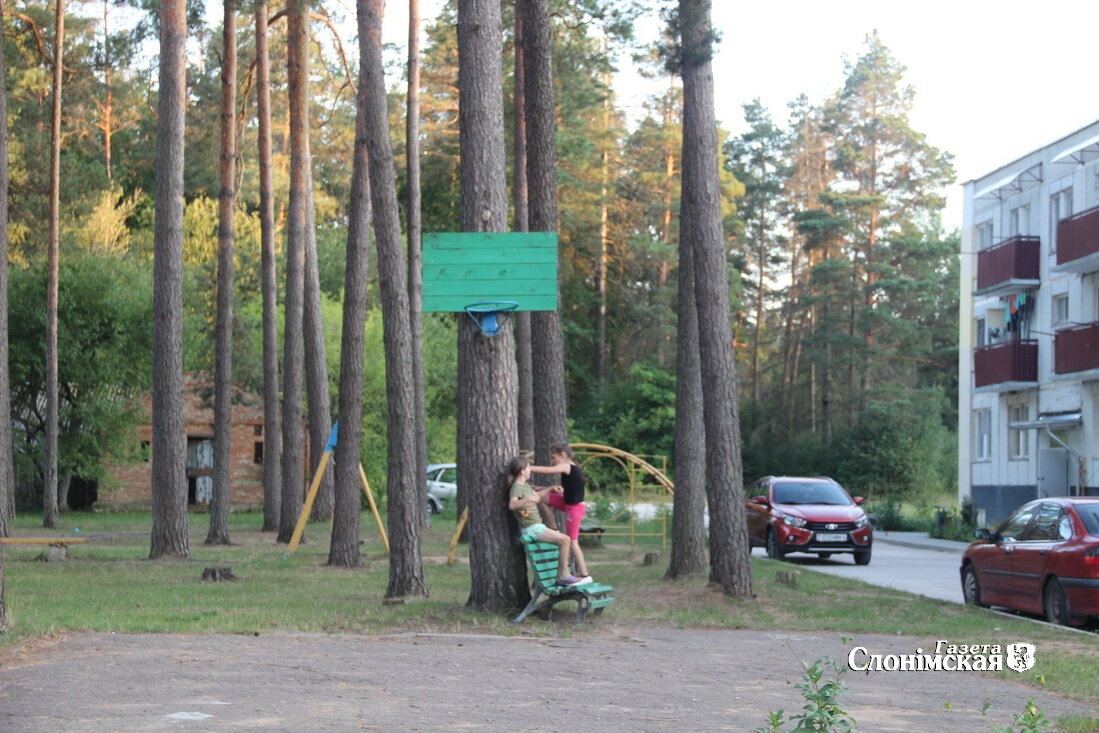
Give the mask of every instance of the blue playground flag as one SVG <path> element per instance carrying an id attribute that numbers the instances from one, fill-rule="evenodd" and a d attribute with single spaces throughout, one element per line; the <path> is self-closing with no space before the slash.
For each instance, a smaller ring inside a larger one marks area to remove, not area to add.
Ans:
<path id="1" fill-rule="evenodd" d="M 325 452 L 332 452 L 338 443 L 338 421 L 333 424 L 333 426 L 328 441 L 325 448 Z"/>

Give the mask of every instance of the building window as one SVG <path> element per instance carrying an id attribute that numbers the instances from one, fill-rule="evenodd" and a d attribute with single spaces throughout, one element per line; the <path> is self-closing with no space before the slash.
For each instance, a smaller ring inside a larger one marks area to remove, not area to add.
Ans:
<path id="1" fill-rule="evenodd" d="M 254 436 L 259 437 L 263 435 L 263 424 L 257 424 L 253 426 L 254 432 Z"/>
<path id="2" fill-rule="evenodd" d="M 991 456 L 991 439 L 992 435 L 991 426 L 991 409 L 984 409 L 974 410 L 974 459 L 980 461 L 990 460 Z"/>
<path id="3" fill-rule="evenodd" d="M 261 441 L 255 441 L 254 446 L 253 462 L 256 464 L 262 464 L 264 461 L 264 443 Z"/>
<path id="4" fill-rule="evenodd" d="M 1030 232 L 1030 205 L 1023 205 L 1011 209 L 1009 215 L 1009 233 L 1013 236 L 1028 235 Z"/>
<path id="5" fill-rule="evenodd" d="M 976 318 L 976 345 L 978 348 L 987 345 L 988 341 L 986 318 Z"/>
<path id="6" fill-rule="evenodd" d="M 983 250 L 992 246 L 993 238 L 993 222 L 989 220 L 976 225 L 976 241 L 978 250 Z"/>
<path id="7" fill-rule="evenodd" d="M 139 454 L 143 462 L 149 462 L 151 459 L 151 446 L 150 441 L 141 441 L 139 449 Z"/>
<path id="8" fill-rule="evenodd" d="M 1065 294 L 1055 295 L 1053 298 L 1053 325 L 1056 326 L 1067 324 L 1069 320 L 1069 298 L 1067 293 Z"/>
<path id="9" fill-rule="evenodd" d="M 1025 404 L 1009 405 L 1008 415 L 1009 428 L 1008 432 L 1009 444 L 1009 458 L 1015 460 L 1025 460 L 1029 458 L 1029 430 L 1011 428 L 1011 424 L 1026 423 L 1029 419 L 1029 406 Z"/>
<path id="10" fill-rule="evenodd" d="M 1049 239 L 1051 246 L 1051 253 L 1056 252 L 1058 223 L 1062 220 L 1071 217 L 1073 213 L 1073 202 L 1072 189 L 1068 188 L 1053 194 L 1050 199 L 1050 234 Z"/>

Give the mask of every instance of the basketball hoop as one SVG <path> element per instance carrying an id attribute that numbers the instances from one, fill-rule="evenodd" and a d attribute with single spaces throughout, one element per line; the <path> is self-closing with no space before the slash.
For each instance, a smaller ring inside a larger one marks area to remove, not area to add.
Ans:
<path id="1" fill-rule="evenodd" d="M 464 309 L 478 326 L 484 336 L 492 337 L 499 334 L 510 313 L 518 308 L 518 303 L 513 301 L 490 301 L 467 305 Z"/>

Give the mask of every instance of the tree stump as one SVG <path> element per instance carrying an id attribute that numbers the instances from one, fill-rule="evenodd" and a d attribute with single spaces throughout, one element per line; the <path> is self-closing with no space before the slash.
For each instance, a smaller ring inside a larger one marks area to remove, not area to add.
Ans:
<path id="1" fill-rule="evenodd" d="M 643 566 L 653 566 L 657 565 L 660 561 L 660 552 L 649 552 L 644 554 L 643 561 Z"/>
<path id="2" fill-rule="evenodd" d="M 223 581 L 236 581 L 238 579 L 232 572 L 230 567 L 206 567 L 203 571 L 201 578 L 202 581 L 220 582 Z"/>
<path id="3" fill-rule="evenodd" d="M 775 578 L 776 582 L 796 587 L 798 571 L 794 570 L 777 570 Z"/>

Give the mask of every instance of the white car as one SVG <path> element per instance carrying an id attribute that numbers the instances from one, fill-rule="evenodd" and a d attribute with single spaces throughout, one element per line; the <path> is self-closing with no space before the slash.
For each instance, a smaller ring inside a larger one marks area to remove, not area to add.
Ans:
<path id="1" fill-rule="evenodd" d="M 452 463 L 428 465 L 426 474 L 427 484 L 427 504 L 428 512 L 432 514 L 439 513 L 447 502 L 455 499 L 457 490 L 456 481 L 456 464 Z"/>

